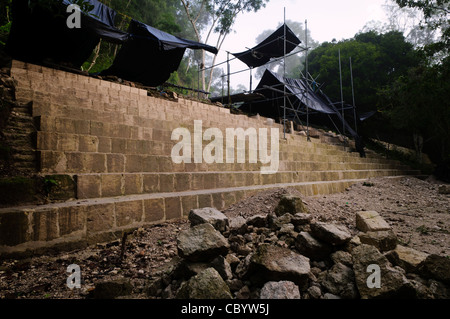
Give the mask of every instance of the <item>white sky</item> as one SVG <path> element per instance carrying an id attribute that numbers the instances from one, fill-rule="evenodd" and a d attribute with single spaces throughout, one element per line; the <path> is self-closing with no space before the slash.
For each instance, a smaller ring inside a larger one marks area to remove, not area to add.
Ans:
<path id="1" fill-rule="evenodd" d="M 286 8 L 286 19 L 304 23 L 307 19 L 312 38 L 320 43 L 334 39 L 339 40 L 351 38 L 366 25 L 366 23 L 372 20 L 384 21 L 387 17 L 382 7 L 386 0 L 300 0 L 271 0 L 264 9 L 260 10 L 256 13 L 250 13 L 240 14 L 237 18 L 233 28 L 236 32 L 230 33 L 224 43 L 215 64 L 226 61 L 226 51 L 235 53 L 245 51 L 247 47 L 252 47 L 256 45 L 256 37 L 266 30 L 274 30 L 284 20 L 284 8 Z M 231 84 L 233 88 L 240 84 L 244 84 L 248 90 L 249 82 L 249 71 L 231 77 Z M 235 60 L 231 64 L 231 73 L 248 68 L 244 63 Z M 254 88 L 257 84 L 257 80 L 254 80 Z M 222 66 L 226 70 L 226 66 Z"/>

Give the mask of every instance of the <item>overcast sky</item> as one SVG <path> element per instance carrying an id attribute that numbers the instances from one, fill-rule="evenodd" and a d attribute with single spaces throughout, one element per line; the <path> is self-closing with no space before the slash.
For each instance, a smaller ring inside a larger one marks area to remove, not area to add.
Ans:
<path id="1" fill-rule="evenodd" d="M 245 51 L 247 47 L 252 47 L 256 45 L 256 37 L 266 30 L 274 30 L 284 20 L 284 8 L 286 8 L 286 19 L 304 23 L 307 19 L 312 38 L 320 43 L 335 39 L 339 40 L 351 38 L 366 25 L 366 23 L 372 20 L 384 21 L 386 16 L 382 6 L 386 0 L 275 0 L 271 0 L 265 8 L 255 13 L 247 13 L 239 15 L 233 28 L 235 32 L 229 35 L 225 41 L 216 63 L 226 61 L 226 51 L 237 52 Z M 248 87 L 249 72 L 238 75 L 232 77 L 231 85 L 235 88 L 239 82 Z M 246 68 L 246 64 L 234 60 L 231 66 L 232 73 Z"/>

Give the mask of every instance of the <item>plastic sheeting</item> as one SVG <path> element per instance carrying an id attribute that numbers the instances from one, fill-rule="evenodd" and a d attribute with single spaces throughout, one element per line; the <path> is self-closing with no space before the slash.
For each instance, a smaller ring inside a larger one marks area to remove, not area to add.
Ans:
<path id="1" fill-rule="evenodd" d="M 116 12 L 96 0 L 88 0 L 94 8 L 89 14 L 81 13 L 81 29 L 71 29 L 67 27 L 67 19 L 70 14 L 65 11 L 70 1 L 64 0 L 62 5 L 55 4 L 53 10 L 35 5 L 31 7 L 28 0 L 13 0 L 12 7 L 13 22 L 7 45 L 7 51 L 13 58 L 36 63 L 41 63 L 45 61 L 68 64 L 75 68 L 79 68 L 89 57 L 101 38 L 116 43 L 124 43 L 128 38 L 128 34 L 115 28 L 114 23 Z"/>
<path id="2" fill-rule="evenodd" d="M 292 52 L 301 42 L 293 32 L 287 25 L 283 24 L 280 28 L 273 33 L 261 43 L 253 48 L 240 53 L 231 53 L 237 58 L 251 68 L 259 67 L 269 62 L 273 58 L 281 57 L 285 55 L 285 42 L 286 42 L 286 53 Z M 284 32 L 286 26 L 286 41 L 284 39 Z"/>
<path id="3" fill-rule="evenodd" d="M 100 74 L 105 75 L 114 75 L 132 81 L 141 83 L 148 86 L 157 86 L 162 84 L 169 79 L 171 73 L 177 70 L 180 64 L 186 49 L 202 49 L 217 54 L 217 49 L 213 47 L 193 41 L 179 38 L 154 28 L 138 21 L 132 19 L 128 31 L 131 35 L 131 39 L 124 44 L 118 53 L 111 67 Z"/>
<path id="4" fill-rule="evenodd" d="M 310 109 L 310 113 L 323 114 L 330 116 L 336 116 L 345 127 L 347 132 L 354 137 L 358 136 L 357 134 L 345 120 L 340 112 L 329 100 L 326 96 L 323 96 L 311 90 L 303 80 L 299 79 L 295 79 L 285 78 L 270 71 L 266 70 L 260 82 L 254 92 L 264 95 L 266 100 L 260 102 L 246 103 L 239 108 L 243 111 L 248 112 L 259 113 L 260 115 L 276 119 L 283 118 L 284 114 L 283 101 L 284 103 L 284 92 L 286 92 L 287 105 L 286 106 L 286 118 L 291 119 L 296 119 L 296 112 L 302 114 L 306 113 L 306 107 Z"/>

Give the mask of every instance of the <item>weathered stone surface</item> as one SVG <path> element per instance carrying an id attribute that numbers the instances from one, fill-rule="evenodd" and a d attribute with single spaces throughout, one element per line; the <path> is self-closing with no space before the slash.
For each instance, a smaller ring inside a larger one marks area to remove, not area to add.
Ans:
<path id="1" fill-rule="evenodd" d="M 339 225 L 330 224 L 321 222 L 317 222 L 310 225 L 311 227 L 311 232 L 312 236 L 325 242 L 334 245 L 339 245 L 344 244 L 349 241 L 352 237 L 351 233 L 348 230 L 345 226 Z"/>
<path id="2" fill-rule="evenodd" d="M 396 264 L 401 267 L 407 272 L 416 272 L 418 266 L 422 262 L 428 257 L 428 254 L 408 247 L 406 247 L 399 245 L 398 244 L 394 251 L 395 261 Z"/>
<path id="3" fill-rule="evenodd" d="M 218 272 L 213 268 L 208 268 L 202 272 L 197 275 L 193 277 L 188 281 L 182 284 L 176 295 L 176 299 L 231 299 L 233 298 L 228 286 Z"/>
<path id="4" fill-rule="evenodd" d="M 423 261 L 418 265 L 418 271 L 419 275 L 423 276 L 426 278 L 432 278 L 442 282 L 450 286 L 450 259 L 446 257 L 433 254 L 431 254 Z"/>
<path id="5" fill-rule="evenodd" d="M 311 222 L 312 218 L 311 214 L 303 213 L 296 213 L 291 219 L 291 223 L 295 226 L 300 226 L 308 224 Z"/>
<path id="6" fill-rule="evenodd" d="M 321 287 L 315 286 L 310 286 L 307 291 L 310 297 L 310 298 L 315 299 L 320 299 L 321 295 L 322 297 L 322 292 L 320 288 Z"/>
<path id="7" fill-rule="evenodd" d="M 353 263 L 351 254 L 345 251 L 341 250 L 335 252 L 330 256 L 333 261 L 335 264 L 340 263 L 341 263 L 349 267 L 352 267 Z"/>
<path id="8" fill-rule="evenodd" d="M 323 287 L 327 289 L 329 293 L 331 293 L 345 299 L 353 299 L 358 298 L 359 294 L 355 284 L 355 278 L 353 270 L 345 265 L 340 263 L 336 263 L 331 269 L 327 271 L 326 279 L 321 283 Z"/>
<path id="9" fill-rule="evenodd" d="M 188 218 L 191 223 L 191 226 L 194 226 L 205 223 L 209 223 L 214 226 L 217 230 L 222 232 L 225 231 L 229 223 L 228 219 L 223 213 L 216 209 L 209 207 L 205 207 L 207 208 L 194 209 L 190 211 Z"/>
<path id="10" fill-rule="evenodd" d="M 292 251 L 290 249 L 268 244 L 264 244 L 259 246 L 257 250 L 246 258 L 242 264 L 238 265 L 239 271 L 237 268 L 236 272 L 241 274 L 243 278 L 249 278 L 254 284 L 261 284 L 268 281 L 278 281 L 283 280 L 292 281 L 297 284 L 300 288 L 304 287 L 308 282 L 308 276 L 310 269 L 309 258 L 306 257 Z"/>
<path id="11" fill-rule="evenodd" d="M 308 211 L 306 207 L 300 197 L 287 195 L 281 198 L 279 202 L 277 207 L 275 208 L 275 212 L 277 216 L 281 216 L 287 213 L 294 215 L 298 213 L 308 213 Z"/>
<path id="12" fill-rule="evenodd" d="M 229 245 L 225 237 L 210 224 L 206 223 L 195 226 L 187 230 L 180 232 L 180 233 L 177 239 L 178 251 L 179 256 L 191 261 L 207 261 L 213 259 L 219 255 L 226 255 L 228 251 Z"/>
<path id="13" fill-rule="evenodd" d="M 279 229 L 285 224 L 291 223 L 291 218 L 292 220 L 293 215 L 289 213 L 286 213 L 282 215 L 277 217 L 277 216 L 273 214 L 269 214 L 267 218 L 268 224 L 269 227 L 274 230 L 278 230 Z"/>
<path id="14" fill-rule="evenodd" d="M 403 269 L 396 267 L 392 267 L 386 257 L 381 254 L 378 249 L 370 245 L 362 244 L 352 250 L 353 268 L 356 280 L 356 284 L 362 299 L 383 298 L 414 298 L 416 293 L 413 287 L 408 281 L 404 274 Z M 380 288 L 369 288 L 368 281 L 369 277 L 375 273 L 368 272 L 369 266 L 374 265 L 380 267 L 380 277 L 381 281 Z"/>
<path id="15" fill-rule="evenodd" d="M 294 283 L 290 281 L 282 281 L 276 282 L 272 281 L 266 283 L 262 288 L 260 294 L 260 299 L 300 299 L 301 297 L 300 292 L 298 286 Z"/>
<path id="16" fill-rule="evenodd" d="M 218 271 L 218 272 L 224 280 L 232 279 L 233 275 L 232 271 L 231 266 L 226 259 L 222 256 L 218 256 L 212 261 L 211 266 Z"/>
<path id="17" fill-rule="evenodd" d="M 116 298 L 120 296 L 125 296 L 131 294 L 133 288 L 130 282 L 124 279 L 119 279 L 121 280 L 109 281 L 97 283 L 94 290 L 90 292 L 90 296 L 94 299 L 112 299 Z"/>
<path id="18" fill-rule="evenodd" d="M 356 214 L 356 226 L 359 230 L 363 232 L 374 231 L 379 231 L 390 230 L 391 226 L 375 211 L 361 211 Z"/>
<path id="19" fill-rule="evenodd" d="M 230 218 L 229 221 L 229 227 L 231 232 L 239 233 L 242 234 L 246 232 L 248 225 L 247 227 L 246 219 L 241 216 L 236 216 L 238 217 Z"/>
<path id="20" fill-rule="evenodd" d="M 267 223 L 267 216 L 263 215 L 255 215 L 246 219 L 248 220 L 246 220 L 247 225 L 251 225 L 255 227 L 265 227 Z"/>
<path id="21" fill-rule="evenodd" d="M 391 230 L 385 231 L 371 231 L 364 233 L 360 233 L 359 236 L 361 243 L 375 246 L 378 249 L 383 252 L 395 249 L 397 245 L 397 237 L 395 233 Z"/>
<path id="22" fill-rule="evenodd" d="M 322 260 L 328 256 L 331 251 L 331 247 L 327 244 L 320 241 L 311 236 L 308 232 L 300 232 L 296 239 L 295 244 L 296 249 L 303 255 L 314 260 Z"/>

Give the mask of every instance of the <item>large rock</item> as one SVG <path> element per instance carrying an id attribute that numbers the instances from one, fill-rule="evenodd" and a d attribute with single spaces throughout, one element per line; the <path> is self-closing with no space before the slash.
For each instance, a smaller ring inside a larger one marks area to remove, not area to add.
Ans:
<path id="1" fill-rule="evenodd" d="M 189 221 L 191 222 L 191 226 L 195 226 L 204 223 L 210 223 L 213 227 L 219 231 L 224 232 L 229 224 L 228 218 L 223 213 L 216 209 L 209 207 L 205 207 L 207 208 L 195 209 L 191 210 L 188 217 Z"/>
<path id="2" fill-rule="evenodd" d="M 301 297 L 300 292 L 298 286 L 294 283 L 290 281 L 283 281 L 275 282 L 271 281 L 266 283 L 262 288 L 260 294 L 260 299 L 300 299 Z"/>
<path id="3" fill-rule="evenodd" d="M 321 282 L 322 286 L 327 289 L 330 293 L 338 296 L 345 299 L 354 299 L 358 298 L 359 294 L 357 288 L 355 284 L 355 278 L 353 270 L 349 267 L 341 263 L 337 263 L 329 270 L 328 270 L 324 281 Z"/>
<path id="4" fill-rule="evenodd" d="M 220 255 L 226 255 L 229 248 L 229 244 L 225 237 L 210 224 L 208 223 L 204 223 L 190 228 L 184 231 L 180 232 L 177 239 L 178 251 L 179 256 L 191 261 L 197 262 L 200 261 L 209 261 Z"/>
<path id="5" fill-rule="evenodd" d="M 394 251 L 394 263 L 403 268 L 407 273 L 412 272 L 412 273 L 416 272 L 418 267 L 428 256 L 428 254 L 408 247 L 402 246 L 398 244 Z"/>
<path id="6" fill-rule="evenodd" d="M 233 298 L 228 286 L 218 272 L 213 268 L 208 268 L 197 275 L 193 277 L 188 281 L 182 284 L 176 295 L 176 299 L 231 299 Z"/>
<path id="7" fill-rule="evenodd" d="M 370 245 L 362 244 L 352 250 L 353 268 L 355 274 L 356 284 L 362 299 L 381 298 L 412 298 L 416 297 L 416 292 L 405 276 L 404 270 L 399 267 L 392 267 L 386 257 L 380 253 L 378 249 Z M 372 280 L 376 274 L 372 267 L 378 266 L 379 268 L 380 287 L 369 287 L 369 282 L 372 283 Z"/>
<path id="8" fill-rule="evenodd" d="M 363 232 L 374 231 L 381 231 L 390 230 L 391 226 L 375 211 L 363 211 L 356 213 L 356 226 L 359 230 Z"/>
<path id="9" fill-rule="evenodd" d="M 339 225 L 330 224 L 321 222 L 315 222 L 310 225 L 311 231 L 312 236 L 327 243 L 334 245 L 341 245 L 347 243 L 352 238 L 351 234 L 345 226 Z"/>
<path id="10" fill-rule="evenodd" d="M 433 254 L 431 254 L 423 261 L 418 265 L 418 274 L 426 278 L 432 278 L 442 282 L 450 286 L 450 259 L 446 257 Z"/>
<path id="11" fill-rule="evenodd" d="M 257 285 L 263 284 L 268 281 L 283 281 L 281 280 L 291 281 L 298 285 L 301 289 L 307 285 L 310 271 L 310 267 L 309 258 L 306 257 L 294 252 L 290 249 L 268 244 L 261 244 L 255 252 L 247 256 L 245 260 L 238 266 L 237 273 L 241 275 L 243 279 L 248 279 Z"/>
<path id="12" fill-rule="evenodd" d="M 320 241 L 311 236 L 308 232 L 300 232 L 295 241 L 295 246 L 299 253 L 313 260 L 322 260 L 326 258 L 331 252 L 331 247 L 327 244 Z"/>
<path id="13" fill-rule="evenodd" d="M 296 196 L 286 195 L 280 199 L 280 200 L 276 208 L 275 207 L 275 212 L 277 216 L 281 216 L 287 213 L 294 215 L 298 213 L 308 213 L 308 211 L 301 198 Z"/>
<path id="14" fill-rule="evenodd" d="M 364 233 L 360 233 L 359 236 L 361 243 L 375 246 L 379 250 L 383 252 L 395 249 L 397 245 L 397 237 L 395 233 L 391 230 L 384 231 L 371 231 Z"/>

